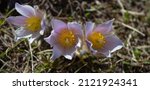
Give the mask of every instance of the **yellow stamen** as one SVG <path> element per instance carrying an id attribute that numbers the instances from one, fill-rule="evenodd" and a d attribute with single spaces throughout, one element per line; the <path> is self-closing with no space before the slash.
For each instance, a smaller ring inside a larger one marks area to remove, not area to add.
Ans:
<path id="1" fill-rule="evenodd" d="M 65 29 L 63 30 L 59 33 L 58 39 L 58 43 L 64 48 L 69 48 L 74 47 L 77 41 L 77 40 L 76 36 L 75 36 L 73 31 Z"/>
<path id="2" fill-rule="evenodd" d="M 96 50 L 100 49 L 105 45 L 106 41 L 105 36 L 104 38 L 104 34 L 103 36 L 100 32 L 92 32 L 92 33 L 88 35 L 87 39 L 93 44 L 92 47 L 92 48 Z"/>
<path id="3" fill-rule="evenodd" d="M 36 16 L 32 16 L 32 17 L 27 18 L 25 22 L 26 22 L 26 26 L 25 26 L 27 30 L 31 30 L 29 31 L 35 32 L 41 29 L 41 18 L 40 18 Z"/>

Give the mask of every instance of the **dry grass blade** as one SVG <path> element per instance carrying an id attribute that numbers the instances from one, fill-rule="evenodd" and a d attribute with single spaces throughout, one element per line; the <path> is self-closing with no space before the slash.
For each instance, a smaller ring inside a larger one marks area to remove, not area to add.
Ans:
<path id="1" fill-rule="evenodd" d="M 122 22 L 117 21 L 117 23 L 122 25 L 123 26 L 128 28 L 138 33 L 143 36 L 145 36 L 145 34 L 141 32 L 137 29 L 133 27 Z"/>

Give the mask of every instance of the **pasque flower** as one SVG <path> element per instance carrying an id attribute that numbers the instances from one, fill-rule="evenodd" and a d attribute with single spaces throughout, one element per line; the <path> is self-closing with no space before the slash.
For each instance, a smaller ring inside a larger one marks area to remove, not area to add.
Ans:
<path id="1" fill-rule="evenodd" d="M 46 38 L 45 37 L 45 41 L 49 43 L 53 48 L 53 54 L 51 58 L 53 60 L 54 60 L 62 55 L 66 58 L 68 59 L 72 59 L 72 58 L 74 54 L 74 53 L 79 46 L 80 48 L 81 43 L 80 45 L 80 39 L 82 36 L 82 32 L 81 25 L 76 22 L 71 22 L 67 23 L 67 24 L 62 21 L 56 19 L 52 19 L 51 22 L 53 30 L 52 31 L 50 36 Z"/>
<path id="2" fill-rule="evenodd" d="M 111 53 L 121 48 L 122 48 L 123 44 L 121 40 L 116 36 L 112 33 L 113 27 L 112 28 L 113 20 L 109 20 L 111 21 L 108 21 L 102 24 L 100 24 L 96 26 L 95 25 L 95 24 L 91 22 L 87 22 L 85 26 L 86 33 L 85 34 L 87 45 L 91 52 L 95 55 L 103 54 L 103 55 L 107 57 L 111 57 Z"/>
<path id="3" fill-rule="evenodd" d="M 18 28 L 15 32 L 17 40 L 23 38 L 29 38 L 29 42 L 31 43 L 37 38 L 41 35 L 43 35 L 46 25 L 45 24 L 45 16 L 43 12 L 41 11 L 36 7 L 34 7 L 34 8 L 28 5 L 20 5 L 19 3 L 15 3 L 15 9 L 23 16 L 11 16 L 7 18 L 7 21 L 12 24 L 18 27 Z"/>

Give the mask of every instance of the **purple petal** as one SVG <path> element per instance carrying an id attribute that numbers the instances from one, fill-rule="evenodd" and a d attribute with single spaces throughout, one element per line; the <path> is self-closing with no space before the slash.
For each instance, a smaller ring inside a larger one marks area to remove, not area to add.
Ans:
<path id="1" fill-rule="evenodd" d="M 107 36 L 106 37 L 106 43 L 104 47 L 100 50 L 98 51 L 100 52 L 107 56 L 108 57 L 112 56 L 110 55 L 111 53 L 116 51 L 117 50 L 121 49 L 123 47 L 123 43 L 122 42 L 117 36 L 113 35 L 109 35 Z"/>
<path id="2" fill-rule="evenodd" d="M 55 32 L 53 31 L 52 31 L 50 36 L 46 38 L 43 39 L 52 46 L 54 46 L 56 44 L 56 40 L 57 36 Z"/>
<path id="3" fill-rule="evenodd" d="M 69 22 L 68 25 L 69 30 L 73 30 L 73 31 L 78 37 L 82 37 L 82 29 L 81 25 L 76 22 Z"/>
<path id="4" fill-rule="evenodd" d="M 17 36 L 18 37 L 24 37 L 32 34 L 30 31 L 26 30 L 22 27 L 18 28 L 15 32 L 15 33 Z"/>
<path id="5" fill-rule="evenodd" d="M 95 24 L 91 22 L 86 22 L 85 28 L 86 32 L 86 36 L 91 32 L 93 31 Z"/>
<path id="6" fill-rule="evenodd" d="M 51 22 L 53 30 L 58 33 L 60 32 L 60 30 L 67 28 L 67 24 L 62 21 L 56 19 L 52 19 Z"/>
<path id="7" fill-rule="evenodd" d="M 94 30 L 95 31 L 101 32 L 103 34 L 107 34 L 111 32 L 113 27 L 112 26 L 114 19 L 111 20 L 106 22 L 102 24 L 100 24 L 97 26 L 96 27 Z"/>
<path id="8" fill-rule="evenodd" d="M 18 40 L 24 38 L 28 38 L 29 40 L 30 45 L 34 40 L 40 36 L 39 32 L 35 32 L 33 33 L 27 30 L 26 30 L 22 27 L 20 28 L 18 28 L 15 32 L 16 36 L 16 40 Z"/>
<path id="9" fill-rule="evenodd" d="M 31 33 L 30 35 L 19 37 L 20 36 L 15 36 L 15 40 L 17 41 L 23 38 L 29 38 L 33 35 Z"/>
<path id="10" fill-rule="evenodd" d="M 43 35 L 46 28 L 46 17 L 44 16 L 41 22 L 41 24 L 42 30 L 40 30 L 40 34 Z"/>
<path id="11" fill-rule="evenodd" d="M 65 54 L 64 51 L 65 51 L 61 46 L 57 44 L 55 38 L 56 38 L 54 34 L 56 33 L 54 32 L 52 32 L 52 34 L 48 37 L 43 39 L 50 44 L 53 48 L 53 54 L 51 58 L 53 60 L 57 59 L 59 57 L 64 54 Z"/>
<path id="12" fill-rule="evenodd" d="M 28 5 L 20 5 L 19 3 L 15 3 L 15 8 L 17 11 L 18 12 L 22 15 L 26 17 L 34 16 L 35 15 L 35 11 L 34 8 Z"/>
<path id="13" fill-rule="evenodd" d="M 58 58 L 63 54 L 61 52 L 57 47 L 53 47 L 53 54 L 51 58 L 51 60 L 54 60 Z"/>
<path id="14" fill-rule="evenodd" d="M 41 10 L 40 11 L 38 6 L 34 6 L 35 14 L 35 15 L 39 17 L 43 17 L 44 15 L 44 14 Z"/>
<path id="15" fill-rule="evenodd" d="M 20 27 L 20 26 L 24 26 L 25 25 L 25 21 L 26 17 L 22 16 L 15 16 L 17 17 L 10 16 L 12 17 L 8 17 L 7 20 L 8 22 L 12 24 Z"/>
<path id="16" fill-rule="evenodd" d="M 76 49 L 76 46 L 73 47 L 68 49 L 69 48 L 65 49 L 67 48 L 64 48 L 57 43 L 57 41 L 53 43 L 55 43 L 55 45 L 53 47 L 57 48 L 61 53 L 63 55 L 66 57 L 68 56 L 67 60 L 68 59 L 74 54 L 74 53 Z"/>
<path id="17" fill-rule="evenodd" d="M 74 47 L 73 47 L 69 49 L 64 49 L 63 54 L 64 55 L 71 55 L 75 52 L 76 48 Z"/>
<path id="18" fill-rule="evenodd" d="M 32 32 L 32 38 L 36 38 L 40 36 L 40 33 L 38 32 Z"/>
<path id="19" fill-rule="evenodd" d="M 94 50 L 92 47 L 92 43 L 90 41 L 86 40 L 87 48 L 91 50 L 93 54 L 97 53 L 97 50 Z"/>
<path id="20" fill-rule="evenodd" d="M 51 45 L 51 40 L 50 42 L 51 35 L 43 39 L 45 40 L 45 41 Z"/>
<path id="21" fill-rule="evenodd" d="M 71 55 L 75 52 L 76 48 L 76 46 L 73 47 L 68 49 L 67 47 L 67 49 L 62 47 L 63 46 L 60 46 L 56 41 L 54 47 L 58 47 L 57 48 L 62 54 L 62 55 L 66 56 L 67 55 Z"/>

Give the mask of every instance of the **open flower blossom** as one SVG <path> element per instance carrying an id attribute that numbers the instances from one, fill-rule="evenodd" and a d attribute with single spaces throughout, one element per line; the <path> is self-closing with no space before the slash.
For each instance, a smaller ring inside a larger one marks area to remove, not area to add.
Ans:
<path id="1" fill-rule="evenodd" d="M 74 54 L 74 53 L 78 47 L 80 47 L 81 44 L 80 39 L 82 36 L 82 30 L 81 25 L 76 22 L 71 22 L 67 23 L 67 24 L 62 21 L 56 19 L 52 19 L 51 22 L 53 30 L 52 31 L 50 36 L 46 38 L 45 37 L 45 41 L 49 43 L 53 48 L 53 54 L 51 58 L 53 60 L 54 60 L 62 55 L 66 58 L 71 60 Z"/>
<path id="2" fill-rule="evenodd" d="M 122 48 L 123 47 L 123 43 L 122 42 L 118 37 L 113 34 L 112 33 L 113 27 L 112 29 L 113 20 L 109 20 L 111 21 L 108 21 L 102 24 L 100 24 L 96 26 L 95 25 L 95 24 L 91 22 L 87 22 L 85 26 L 86 34 L 85 33 L 87 45 L 88 47 L 94 55 L 97 55 L 102 54 L 107 57 L 111 57 L 111 53 L 117 50 Z"/>
<path id="3" fill-rule="evenodd" d="M 41 11 L 36 7 L 34 7 L 34 8 L 28 5 L 20 5 L 19 3 L 15 3 L 15 9 L 23 16 L 11 16 L 7 18 L 7 21 L 12 24 L 18 27 L 20 27 L 15 31 L 16 37 L 17 40 L 23 38 L 29 38 L 29 43 L 31 43 L 37 38 L 41 35 L 43 35 L 46 25 L 45 24 L 45 16 L 43 12 Z"/>

